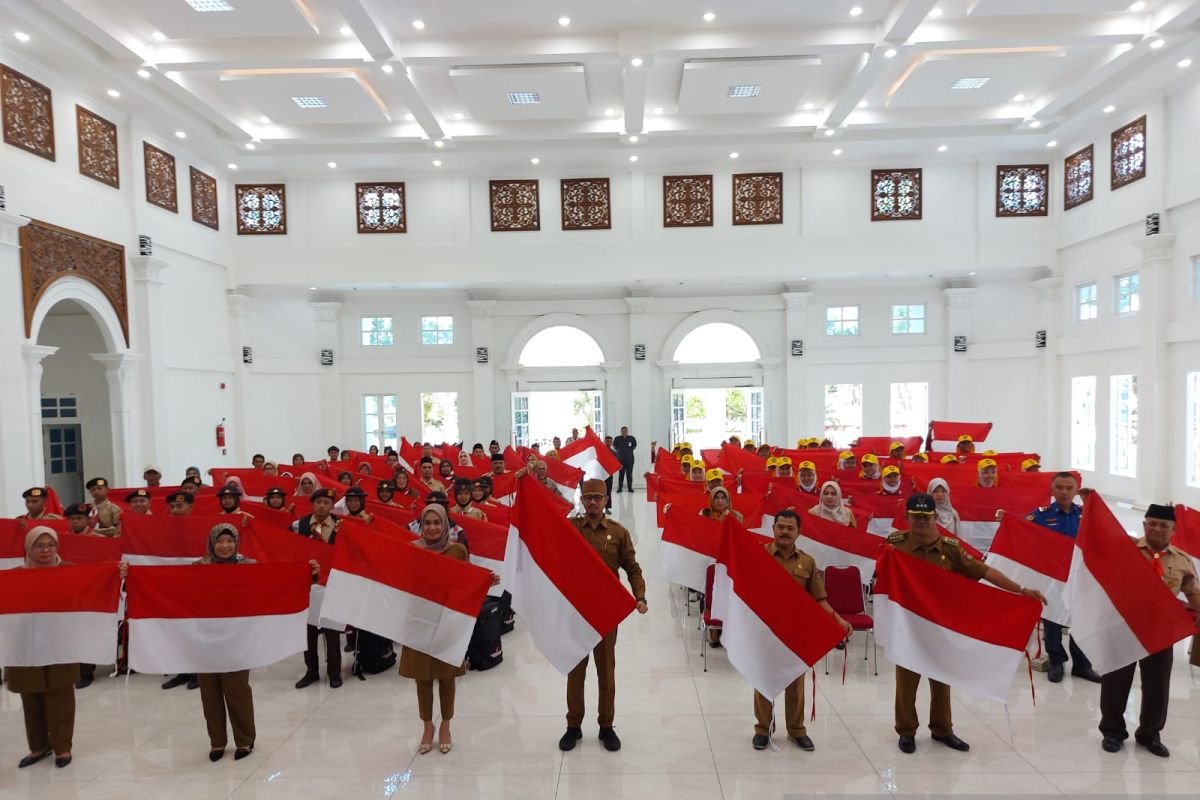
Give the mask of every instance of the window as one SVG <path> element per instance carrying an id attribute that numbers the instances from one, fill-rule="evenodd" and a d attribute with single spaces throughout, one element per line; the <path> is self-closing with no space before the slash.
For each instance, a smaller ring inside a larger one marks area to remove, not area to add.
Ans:
<path id="1" fill-rule="evenodd" d="M 356 183 L 356 190 L 358 226 L 358 233 L 406 233 L 406 215 L 405 186 L 403 182 L 396 183 Z"/>
<path id="2" fill-rule="evenodd" d="M 59 398 L 43 397 L 41 401 L 41 415 L 42 419 L 77 418 L 78 414 L 77 397 L 63 397 Z"/>
<path id="3" fill-rule="evenodd" d="M 1200 372 L 1189 372 L 1186 376 L 1186 422 L 1185 473 L 1186 485 L 1193 487 L 1200 487 Z"/>
<path id="4" fill-rule="evenodd" d="M 361 317 L 361 345 L 366 346 L 392 346 L 394 342 L 393 317 Z"/>
<path id="5" fill-rule="evenodd" d="M 759 442 L 763 442 L 766 438 L 765 434 L 763 400 L 763 390 L 760 388 L 754 388 L 749 391 L 750 397 L 750 434 L 754 441 Z"/>
<path id="6" fill-rule="evenodd" d="M 926 308 L 924 304 L 892 305 L 892 334 L 925 334 L 925 314 Z"/>
<path id="7" fill-rule="evenodd" d="M 1139 291 L 1139 277 L 1137 272 L 1118 276 L 1115 281 L 1116 287 L 1116 314 L 1121 315 L 1130 315 L 1136 313 L 1139 309 L 1140 304 Z"/>
<path id="8" fill-rule="evenodd" d="M 827 307 L 825 334 L 829 336 L 856 336 L 860 334 L 859 319 L 859 306 L 843 306 L 841 307 Z"/>
<path id="9" fill-rule="evenodd" d="M 922 215 L 922 169 L 897 169 L 895 170 L 872 170 L 871 177 L 872 205 L 871 221 L 906 220 L 920 220 Z"/>
<path id="10" fill-rule="evenodd" d="M 699 326 L 682 338 L 673 355 L 673 360 L 682 363 L 733 363 L 757 361 L 761 356 L 759 348 L 752 337 L 742 327 L 729 323 L 709 323 Z"/>
<path id="11" fill-rule="evenodd" d="M 1083 321 L 1095 319 L 1098 314 L 1097 285 L 1094 281 L 1076 287 L 1077 320 Z"/>
<path id="12" fill-rule="evenodd" d="M 1091 471 L 1095 471 L 1096 419 L 1096 376 L 1076 376 L 1071 379 L 1071 397 L 1070 466 L 1075 469 Z"/>
<path id="13" fill-rule="evenodd" d="M 46 463 L 50 475 L 61 475 L 81 471 L 80 460 L 81 449 L 79 439 L 80 430 L 78 426 L 70 425 L 49 427 L 45 431 L 48 448 L 48 457 Z"/>
<path id="14" fill-rule="evenodd" d="M 1110 378 L 1110 409 L 1111 419 L 1110 472 L 1115 475 L 1136 477 L 1137 467 L 1137 377 L 1133 375 L 1115 375 Z"/>
<path id="15" fill-rule="evenodd" d="M 670 444 L 673 448 L 675 444 L 686 441 L 685 398 L 683 389 L 672 389 L 671 398 L 671 419 L 672 423 Z"/>
<path id="16" fill-rule="evenodd" d="M 527 393 L 512 393 L 512 424 L 513 442 L 515 447 L 530 446 L 530 429 L 529 398 Z"/>
<path id="17" fill-rule="evenodd" d="M 424 316 L 420 318 L 421 344 L 430 346 L 443 345 L 452 345 L 454 341 L 453 316 Z"/>
<path id="18" fill-rule="evenodd" d="M 1111 139 L 1111 189 L 1115 190 L 1146 176 L 1146 117 L 1144 116 L 1113 132 Z"/>
<path id="19" fill-rule="evenodd" d="M 382 450 L 388 446 L 396 448 L 398 444 L 396 425 L 396 395 L 363 395 L 363 413 L 364 449 L 369 449 L 373 444 Z"/>
<path id="20" fill-rule="evenodd" d="M 825 437 L 830 439 L 836 447 L 844 447 L 861 436 L 863 412 L 862 405 L 862 384 L 832 384 L 825 386 L 824 396 L 825 400 Z"/>
<path id="21" fill-rule="evenodd" d="M 1048 212 L 1048 181 L 1049 165 L 1022 165 L 1018 166 L 997 166 L 996 217 L 1046 216 Z"/>
<path id="22" fill-rule="evenodd" d="M 1069 210 L 1093 199 L 1094 186 L 1093 177 L 1093 145 L 1088 146 L 1072 154 L 1065 159 L 1064 166 L 1064 210 Z"/>
<path id="23" fill-rule="evenodd" d="M 422 443 L 453 443 L 459 440 L 459 429 L 457 392 L 422 392 L 421 396 L 422 408 Z"/>
<path id="24" fill-rule="evenodd" d="M 237 205 L 237 234 L 242 235 L 259 235 L 286 234 L 286 213 L 285 186 L 281 184 L 271 184 L 253 185 L 237 184 L 235 190 Z"/>
<path id="25" fill-rule="evenodd" d="M 890 387 L 891 392 L 890 403 L 890 435 L 897 438 L 907 436 L 923 436 L 927 433 L 929 420 L 928 405 L 929 384 L 924 382 L 914 383 L 892 383 Z"/>
<path id="26" fill-rule="evenodd" d="M 518 365 L 525 367 L 560 367 L 599 366 L 604 360 L 603 352 L 594 338 L 581 329 L 571 326 L 552 326 L 537 333 L 526 343 L 518 357 Z"/>

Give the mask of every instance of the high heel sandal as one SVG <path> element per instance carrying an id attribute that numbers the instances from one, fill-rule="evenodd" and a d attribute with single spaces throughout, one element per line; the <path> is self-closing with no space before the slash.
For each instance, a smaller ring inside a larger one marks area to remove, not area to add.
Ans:
<path id="1" fill-rule="evenodd" d="M 418 754 L 423 755 L 430 753 L 433 748 L 433 737 L 434 733 L 432 730 L 428 732 L 429 738 L 428 742 L 424 741 L 424 734 L 418 748 Z"/>
<path id="2" fill-rule="evenodd" d="M 452 742 L 447 731 L 446 740 L 441 742 L 439 737 L 439 750 L 441 754 L 448 754 L 452 748 Z"/>

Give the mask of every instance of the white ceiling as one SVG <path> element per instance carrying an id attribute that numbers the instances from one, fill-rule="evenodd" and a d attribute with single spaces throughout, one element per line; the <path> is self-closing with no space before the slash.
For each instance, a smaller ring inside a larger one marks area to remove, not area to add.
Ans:
<path id="1" fill-rule="evenodd" d="M 429 169 L 435 157 L 451 168 L 484 170 L 551 156 L 563 166 L 616 167 L 636 152 L 645 166 L 724 157 L 732 149 L 755 161 L 783 166 L 831 156 L 835 146 L 851 157 L 927 152 L 930 138 L 949 143 L 956 158 L 1040 151 L 1062 126 L 1193 79 L 1200 70 L 1200 0 L 1151 0 L 1136 13 L 1125 0 L 563 0 L 229 0 L 235 11 L 198 13 L 183 0 L 6 0 L 0 7 L 0 42 L 52 70 L 76 75 L 83 91 L 122 90 L 121 105 L 169 131 L 179 130 L 221 162 L 236 161 L 243 171 L 279 174 L 321 170 L 329 159 L 347 167 Z M 982 89 L 951 91 L 949 85 L 960 77 L 989 77 Z M 324 96 L 330 108 L 302 111 L 292 96 Z M 540 104 L 509 105 L 507 92 L 538 91 Z M 730 85 L 760 85 L 757 98 L 729 98 Z M 31 34 L 29 43 L 16 46 L 8 35 L 15 28 Z M 1198 60 L 1191 70 L 1174 66 L 1185 56 Z"/>

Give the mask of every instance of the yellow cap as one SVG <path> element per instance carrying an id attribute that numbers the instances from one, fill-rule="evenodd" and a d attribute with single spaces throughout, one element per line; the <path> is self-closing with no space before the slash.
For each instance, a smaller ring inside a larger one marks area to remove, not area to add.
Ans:
<path id="1" fill-rule="evenodd" d="M 694 463 L 694 459 L 689 455 L 685 455 L 680 458 L 681 465 L 685 464 L 690 465 Z"/>
<path id="2" fill-rule="evenodd" d="M 890 465 L 883 468 L 882 472 L 882 476 L 886 477 L 893 474 L 899 475 L 902 471 L 896 465 Z"/>
<path id="3" fill-rule="evenodd" d="M 848 451 L 843 451 L 839 453 L 839 460 L 844 460 L 850 458 L 854 458 L 855 454 L 851 451 L 847 450 Z"/>
<path id="4" fill-rule="evenodd" d="M 899 447 L 904 447 L 904 444 L 902 442 L 894 441 L 889 445 L 889 450 L 893 450 Z"/>
<path id="5" fill-rule="evenodd" d="M 816 472 L 816 466 L 814 462 L 810 461 L 802 461 L 798 466 L 798 470 L 802 470 L 807 469 Z"/>
<path id="6" fill-rule="evenodd" d="M 947 454 L 941 458 L 940 463 L 945 464 L 958 463 L 958 460 L 956 456 Z"/>
<path id="7" fill-rule="evenodd" d="M 744 441 L 743 446 L 751 446 L 751 447 L 755 446 L 754 440 L 748 439 Z"/>
<path id="8" fill-rule="evenodd" d="M 706 481 L 719 480 L 723 480 L 723 474 L 721 470 L 717 468 L 713 468 L 708 470 L 707 471 L 705 477 Z"/>
<path id="9" fill-rule="evenodd" d="M 997 463 L 995 460 L 988 458 L 984 458 L 979 461 L 977 466 L 979 471 L 990 467 L 994 468 L 997 467 Z"/>
<path id="10" fill-rule="evenodd" d="M 983 451 L 981 455 L 986 456 L 993 456 L 997 454 L 998 453 L 994 450 L 989 450 L 991 449 Z"/>
<path id="11" fill-rule="evenodd" d="M 918 452 L 913 455 L 912 458 L 913 461 L 923 463 L 928 462 L 928 456 L 926 453 Z"/>
<path id="12" fill-rule="evenodd" d="M 766 459 L 766 467 L 768 468 L 779 465 L 778 464 L 779 459 L 776 456 L 771 456 Z"/>
<path id="13" fill-rule="evenodd" d="M 809 440 L 805 438 L 800 438 L 802 439 L 798 439 L 796 445 L 797 449 L 805 447 Z"/>
<path id="14" fill-rule="evenodd" d="M 969 435 L 964 434 L 957 438 L 957 442 L 973 442 L 973 438 Z"/>
<path id="15" fill-rule="evenodd" d="M 1027 471 L 1033 467 L 1040 467 L 1040 463 L 1037 459 L 1033 458 L 1025 459 L 1021 464 L 1021 471 Z"/>
<path id="16" fill-rule="evenodd" d="M 782 456 L 777 459 L 778 466 L 792 466 L 793 463 L 791 458 L 787 456 Z"/>
<path id="17" fill-rule="evenodd" d="M 878 458 L 873 454 L 869 453 L 862 456 L 861 461 L 862 464 L 873 463 L 878 464 Z"/>

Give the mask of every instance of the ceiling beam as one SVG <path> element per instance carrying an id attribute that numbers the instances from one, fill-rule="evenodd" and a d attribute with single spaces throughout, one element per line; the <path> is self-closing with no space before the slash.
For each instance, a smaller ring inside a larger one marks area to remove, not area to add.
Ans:
<path id="1" fill-rule="evenodd" d="M 628 134 L 640 134 L 644 131 L 647 81 L 647 75 L 653 67 L 656 49 L 653 35 L 647 32 L 635 31 L 623 31 L 619 37 L 618 56 L 622 78 L 622 85 L 624 132 Z M 642 59 L 638 67 L 632 64 L 634 59 Z"/>
<path id="2" fill-rule="evenodd" d="M 1116 45 L 1108 50 L 1096 65 L 1089 69 L 1079 71 L 1075 80 L 1057 89 L 1055 93 L 1034 110 L 1031 116 L 1042 120 L 1063 115 L 1071 105 L 1098 91 L 1103 86 L 1111 86 L 1123 72 L 1129 71 L 1156 53 L 1146 47 L 1132 47 L 1128 45 Z"/>
<path id="3" fill-rule="evenodd" d="M 376 61 L 387 61 L 395 55 L 392 36 L 383 23 L 365 7 L 361 0 L 337 0 L 338 9 L 364 49 Z"/>
<path id="4" fill-rule="evenodd" d="M 361 43 L 351 39 L 325 40 L 278 38 L 273 39 L 246 41 L 228 39 L 200 44 L 169 42 L 155 45 L 145 54 L 146 60 L 165 71 L 217 71 L 229 69 L 290 69 L 310 67 L 349 67 L 362 66 L 369 56 Z"/>
<path id="5" fill-rule="evenodd" d="M 995 17 L 926 21 L 913 32 L 908 41 L 911 46 L 940 49 L 1013 47 L 1053 45 L 1064 46 L 1104 45 L 1138 41 L 1146 35 L 1146 21 L 1137 15 L 1074 15 L 1076 16 Z"/>

